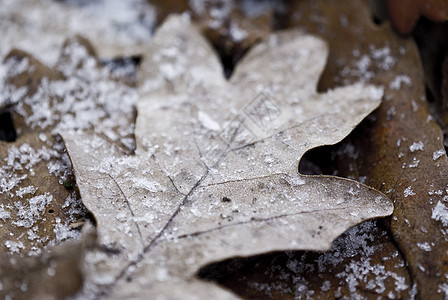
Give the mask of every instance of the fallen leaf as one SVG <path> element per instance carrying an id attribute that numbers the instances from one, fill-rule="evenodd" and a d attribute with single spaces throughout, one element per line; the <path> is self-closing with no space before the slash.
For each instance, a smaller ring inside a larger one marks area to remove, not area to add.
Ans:
<path id="1" fill-rule="evenodd" d="M 151 37 L 155 21 L 155 12 L 153 7 L 141 0 L 121 1 L 65 1 L 39 0 L 31 2 L 25 1 L 14 1 L 0 0 L 1 9 L 0 14 L 0 31 L 2 35 L 2 42 L 0 46 L 0 58 L 14 48 L 18 48 L 28 52 L 44 63 L 52 65 L 56 62 L 61 46 L 68 36 L 79 34 L 85 35 L 92 42 L 102 58 L 109 58 L 124 56 L 138 55 L 142 53 L 147 42 Z"/>
<path id="2" fill-rule="evenodd" d="M 143 63 L 139 80 L 140 96 L 136 129 L 136 156 L 126 156 L 116 147 L 98 136 L 81 133 L 62 133 L 74 167 L 84 204 L 97 218 L 100 249 L 87 255 L 87 262 L 91 266 L 87 281 L 97 296 L 106 295 L 110 298 L 153 297 L 160 295 L 182 299 L 198 297 L 205 298 L 234 299 L 234 295 L 214 285 L 195 279 L 195 274 L 201 266 L 233 257 L 254 255 L 279 250 L 328 250 L 334 238 L 361 221 L 390 214 L 394 208 L 384 195 L 355 181 L 327 176 L 304 176 L 297 174 L 298 159 L 310 148 L 339 142 L 367 115 L 379 105 L 383 91 L 373 86 L 353 85 L 337 89 L 318 95 L 315 90 L 328 50 L 323 40 L 295 31 L 273 34 L 265 41 L 252 49 L 237 68 L 229 82 L 220 73 L 220 64 L 209 45 L 186 17 L 170 17 L 157 32 L 150 46 L 149 55 Z"/>
<path id="3" fill-rule="evenodd" d="M 368 299 L 389 299 L 412 299 L 411 281 L 406 267 L 405 262 L 388 236 L 388 232 L 382 228 L 381 223 L 374 220 L 361 223 L 347 231 L 335 240 L 330 250 L 324 252 L 296 251 L 277 252 L 248 258 L 235 258 L 207 266 L 199 272 L 200 277 L 209 280 L 213 280 L 236 293 L 244 299 Z"/>
<path id="4" fill-rule="evenodd" d="M 44 131 L 48 131 L 54 134 L 59 130 L 81 129 L 86 130 L 92 130 L 113 142 L 117 143 L 131 151 L 134 147 L 133 134 L 135 115 L 134 105 L 137 97 L 135 90 L 120 82 L 112 79 L 108 69 L 102 66 L 93 47 L 88 40 L 80 36 L 75 36 L 65 41 L 57 62 L 53 68 L 44 65 L 29 54 L 22 51 L 14 50 L 6 57 L 6 81 L 10 90 L 2 99 L 9 100 L 6 105 L 14 105 L 10 112 L 18 135 Z M 8 98 L 8 93 L 17 96 Z"/>
<path id="5" fill-rule="evenodd" d="M 176 5 L 173 5 L 173 1 L 158 1 L 150 0 L 149 2 L 156 7 L 158 23 L 161 23 L 170 13 L 189 13 L 207 38 L 216 49 L 223 63 L 226 77 L 230 76 L 236 63 L 241 59 L 248 49 L 269 34 L 274 23 L 272 16 L 275 5 L 264 5 L 256 7 L 252 6 L 252 10 L 245 8 L 244 3 L 234 0 L 224 1 L 180 1 L 176 0 Z"/>
<path id="6" fill-rule="evenodd" d="M 87 218 L 86 211 L 79 199 L 71 165 L 60 137 L 56 135 L 56 130 L 80 129 L 91 130 L 124 147 L 130 153 L 134 149 L 133 133 L 135 114 L 134 104 L 137 97 L 136 90 L 111 78 L 109 70 L 101 65 L 91 44 L 80 36 L 66 40 L 57 64 L 52 68 L 43 64 L 26 52 L 14 50 L 6 57 L 0 73 L 4 75 L 0 84 L 6 88 L 1 90 L 0 107 L 8 108 L 19 138 L 11 143 L 0 141 L 0 221 L 1 253 L 17 253 L 23 256 L 38 254 L 48 246 L 79 237 L 78 224 Z"/>
<path id="7" fill-rule="evenodd" d="M 444 98 L 444 103 L 448 103 L 448 52 L 444 60 L 442 74 L 443 72 L 442 90 L 442 94 Z"/>
<path id="8" fill-rule="evenodd" d="M 448 255 L 447 231 L 445 198 L 448 169 L 448 162 L 443 144 L 442 132 L 430 115 L 425 94 L 425 80 L 423 70 L 415 43 L 410 39 L 404 39 L 393 33 L 388 23 L 378 27 L 361 25 L 370 17 L 367 8 L 361 9 L 358 1 L 329 1 L 314 1 L 298 7 L 295 23 L 310 32 L 323 36 L 330 43 L 330 53 L 328 63 L 319 84 L 321 90 L 360 81 L 359 80 L 384 86 L 384 101 L 375 114 L 358 129 L 354 138 L 341 147 L 353 150 L 345 153 L 357 156 L 352 161 L 351 174 L 357 173 L 358 179 L 364 178 L 366 183 L 386 193 L 394 201 L 395 207 L 390 226 L 391 235 L 407 262 L 416 296 L 422 299 L 438 299 L 447 295 Z M 337 4 L 341 11 L 329 19 L 319 18 Z M 347 165 L 347 160 L 340 162 Z"/>
<path id="9" fill-rule="evenodd" d="M 83 212 L 79 198 L 74 190 L 65 188 L 63 182 L 74 182 L 71 166 L 60 138 L 59 140 L 47 133 L 26 134 L 13 143 L 0 142 L 0 198 L 0 253 L 13 253 L 25 255 L 35 255 L 40 253 L 45 246 L 55 244 L 65 240 L 79 237 L 79 232 L 70 228 L 70 224 L 83 214 Z"/>
<path id="10" fill-rule="evenodd" d="M 444 0 L 408 0 L 402 1 L 386 0 L 386 4 L 391 21 L 397 31 L 402 34 L 409 34 L 414 27 L 418 19 L 422 16 L 434 21 L 444 21 L 448 20 L 448 3 Z"/>
<path id="11" fill-rule="evenodd" d="M 46 252 L 36 257 L 29 257 L 23 258 L 19 256 L 4 255 L 0 255 L 0 297 L 3 299 L 64 299 L 75 294 L 81 287 L 83 283 L 82 264 L 84 254 L 94 244 L 95 236 L 92 226 L 85 226 L 82 240 L 73 241 L 60 245 L 49 247 Z"/>
<path id="12" fill-rule="evenodd" d="M 428 89 L 427 94 L 431 112 L 436 121 L 442 128 L 445 135 L 448 131 L 448 110 L 447 103 L 444 99 L 443 84 L 444 77 L 443 70 L 443 66 L 445 58 L 448 54 L 448 38 L 446 33 L 448 29 L 448 22 L 442 23 L 437 23 L 426 20 L 420 20 L 417 25 L 413 33 L 413 36 L 418 46 L 420 55 L 425 73 L 425 78 L 427 89 Z M 444 142 L 448 145 L 448 141 Z"/>

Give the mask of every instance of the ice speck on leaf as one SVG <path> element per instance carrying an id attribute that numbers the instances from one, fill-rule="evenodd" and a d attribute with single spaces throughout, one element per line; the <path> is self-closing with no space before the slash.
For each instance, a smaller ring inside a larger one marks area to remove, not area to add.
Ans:
<path id="1" fill-rule="evenodd" d="M 2 210 L 0 221 L 0 237 L 23 244 L 25 248 L 19 248 L 22 254 L 35 255 L 46 246 L 79 236 L 79 230 L 74 230 L 72 226 L 85 211 L 76 195 L 72 170 L 64 145 L 56 134 L 60 130 L 91 130 L 131 151 L 134 147 L 133 134 L 133 126 L 137 94 L 134 88 L 115 80 L 107 68 L 103 68 L 92 47 L 86 40 L 78 36 L 67 40 L 62 49 L 58 62 L 54 68 L 49 68 L 30 55 L 20 50 L 12 50 L 0 68 L 1 84 L 5 88 L 0 91 L 0 99 L 9 99 L 25 87 L 25 91 L 18 100 L 0 103 L 0 105 L 11 105 L 10 112 L 17 128 L 18 140 L 12 143 L 0 142 L 0 202 Z M 10 252 L 4 245 L 0 245 L 0 251 Z"/>
<path id="2" fill-rule="evenodd" d="M 434 151 L 433 154 L 433 160 L 436 160 L 446 154 L 446 151 L 443 149 L 439 149 L 441 150 Z"/>
<path id="3" fill-rule="evenodd" d="M 407 187 L 404 191 L 404 197 L 406 197 L 416 195 L 414 191 L 413 191 L 411 186 Z"/>
<path id="4" fill-rule="evenodd" d="M 434 208 L 433 207 L 432 214 L 432 219 L 442 222 L 442 223 L 444 226 L 448 226 L 448 208 L 443 204 L 442 204 L 439 200 Z"/>
<path id="5" fill-rule="evenodd" d="M 417 142 L 414 142 L 409 148 L 411 152 L 419 151 L 423 151 L 424 147 L 424 143 L 421 141 Z"/>
<path id="6" fill-rule="evenodd" d="M 409 163 L 409 167 L 411 168 L 415 168 L 419 166 L 418 165 L 420 161 L 421 160 L 416 159 L 416 157 L 414 157 L 412 161 L 412 162 Z"/>
<path id="7" fill-rule="evenodd" d="M 397 75 L 393 81 L 389 84 L 389 88 L 393 90 L 398 90 L 401 88 L 402 84 L 407 84 L 405 85 L 410 86 L 412 82 L 411 81 L 410 77 L 406 75 Z"/>
<path id="8" fill-rule="evenodd" d="M 325 94 L 318 94 L 315 89 L 328 52 L 324 41 L 295 30 L 274 34 L 251 50 L 239 64 L 230 80 L 223 78 L 219 61 L 211 47 L 186 17 L 171 16 L 159 29 L 153 39 L 140 70 L 138 111 L 135 156 L 127 156 L 117 147 L 99 136 L 80 132 L 61 132 L 73 164 L 83 201 L 98 221 L 98 247 L 86 257 L 90 270 L 86 285 L 107 294 L 111 298 L 132 298 L 144 293 L 148 298 L 165 297 L 175 299 L 212 298 L 233 300 L 236 296 L 214 285 L 194 278 L 198 269 L 210 263 L 237 256 L 247 256 L 285 249 L 327 251 L 335 238 L 352 226 L 364 220 L 391 214 L 394 206 L 383 194 L 355 181 L 329 176 L 308 177 L 297 174 L 298 160 L 308 150 L 317 146 L 337 143 L 381 103 L 382 89 L 360 84 L 334 89 Z M 175 78 L 159 71 L 161 65 L 177 67 Z M 176 49 L 176 57 L 162 55 L 166 49 Z M 291 103 L 291 97 L 302 100 Z"/>
<path id="9" fill-rule="evenodd" d="M 9 250 L 12 253 L 20 253 L 21 249 L 23 249 L 25 248 L 22 242 L 19 241 L 19 242 L 8 240 L 6 242 L 5 240 L 5 245 Z"/>
<path id="10" fill-rule="evenodd" d="M 421 249 L 425 251 L 431 251 L 431 245 L 427 242 L 423 242 L 425 243 L 417 243 L 417 246 Z"/>

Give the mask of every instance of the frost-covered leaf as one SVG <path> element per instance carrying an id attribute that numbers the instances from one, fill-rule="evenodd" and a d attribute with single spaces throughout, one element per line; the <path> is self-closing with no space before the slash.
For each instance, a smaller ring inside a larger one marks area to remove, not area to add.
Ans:
<path id="1" fill-rule="evenodd" d="M 4 71 L 7 91 L 1 94 L 0 106 L 12 106 L 11 111 L 15 127 L 19 136 L 23 134 L 44 131 L 54 132 L 75 129 L 92 130 L 113 142 L 117 143 L 131 151 L 134 147 L 133 136 L 135 113 L 134 105 L 137 98 L 136 91 L 125 84 L 113 79 L 110 70 L 101 65 L 93 47 L 86 39 L 80 36 L 76 36 L 66 40 L 61 50 L 57 63 L 51 68 L 41 63 L 29 54 L 19 50 L 13 50 L 5 59 Z"/>
<path id="2" fill-rule="evenodd" d="M 0 29 L 2 41 L 0 45 L 0 58 L 14 48 L 18 48 L 31 53 L 46 64 L 54 64 L 58 56 L 60 47 L 68 35 L 82 34 L 91 40 L 99 52 L 101 57 L 110 57 L 139 54 L 143 51 L 144 45 L 151 37 L 155 19 L 155 13 L 152 7 L 143 0 L 122 1 L 118 0 L 82 1 L 58 1 L 48 0 L 26 1 L 18 1 L 0 0 Z"/>
<path id="3" fill-rule="evenodd" d="M 17 253 L 24 255 L 35 255 L 49 245 L 58 243 L 66 239 L 78 237 L 80 233 L 75 229 L 86 213 L 75 190 L 75 183 L 71 166 L 60 137 L 55 134 L 56 130 L 82 129 L 91 130 L 126 148 L 130 153 L 134 147 L 133 137 L 134 105 L 137 95 L 134 89 L 111 78 L 111 71 L 101 66 L 90 43 L 79 36 L 66 40 L 57 64 L 52 68 L 43 64 L 29 54 L 20 50 L 11 51 L 0 68 L 0 109 L 8 109 L 19 137 L 14 143 L 0 142 L 0 235 L 1 239 L 0 252 Z"/>
<path id="4" fill-rule="evenodd" d="M 360 80 L 384 86 L 384 101 L 380 107 L 339 150 L 345 155 L 340 161 L 344 175 L 348 174 L 359 179 L 364 178 L 366 183 L 386 193 L 395 202 L 395 208 L 390 225 L 391 236 L 405 259 L 413 284 L 410 288 L 411 295 L 421 299 L 440 299 L 448 296 L 448 242 L 447 230 L 448 210 L 446 206 L 448 163 L 443 143 L 443 137 L 440 128 L 434 121 L 429 111 L 425 93 L 425 80 L 420 58 L 414 41 L 397 36 L 386 23 L 380 27 L 362 26 L 368 17 L 368 10 L 361 14 L 358 0 L 320 0 L 297 6 L 295 24 L 313 33 L 322 35 L 330 44 L 329 62 L 320 81 L 321 90 L 360 81 Z M 342 9 L 339 13 L 326 19 L 322 16 L 335 5 Z M 389 291 L 397 296 L 397 289 Z"/>
<path id="5" fill-rule="evenodd" d="M 203 1 L 205 0 L 194 1 L 180 0 L 168 1 L 148 0 L 156 7 L 158 24 L 171 13 L 189 13 L 207 38 L 216 49 L 220 57 L 224 64 L 224 71 L 226 76 L 230 75 L 233 67 L 251 46 L 269 34 L 274 23 L 272 16 L 274 8 L 283 8 L 280 2 L 250 3 L 243 1 L 230 0 L 226 1 Z"/>
<path id="6" fill-rule="evenodd" d="M 91 269 L 86 286 L 103 285 L 103 289 L 94 288 L 97 293 L 106 293 L 110 298 L 149 297 L 163 295 L 173 298 L 235 298 L 232 294 L 193 277 L 201 266 L 233 257 L 246 256 L 287 249 L 328 250 L 335 238 L 352 226 L 364 220 L 391 214 L 393 207 L 384 195 L 357 182 L 341 178 L 304 176 L 297 174 L 298 159 L 308 150 L 317 146 L 336 143 L 348 134 L 362 119 L 379 105 L 382 94 L 381 89 L 359 84 L 336 89 L 323 94 L 317 94 L 316 85 L 325 63 L 327 48 L 322 40 L 298 31 L 291 31 L 275 34 L 251 50 L 238 67 L 229 82 L 222 76 L 220 63 L 205 40 L 186 17 L 172 16 L 156 33 L 142 67 L 139 81 L 140 95 L 136 133 L 137 150 L 135 156 L 126 156 L 114 145 L 97 136 L 83 133 L 62 133 L 73 164 L 84 203 L 97 219 L 100 248 L 86 256 Z"/>
<path id="7" fill-rule="evenodd" d="M 50 134 L 46 133 L 26 134 L 13 143 L 0 142 L 0 253 L 35 255 L 41 252 L 46 245 L 58 243 L 69 238 L 79 237 L 79 231 L 71 230 L 70 226 L 82 212 L 79 199 L 73 189 L 68 189 L 63 186 L 64 180 L 68 184 L 74 181 L 72 170 L 67 156 L 64 151 L 64 145 Z"/>

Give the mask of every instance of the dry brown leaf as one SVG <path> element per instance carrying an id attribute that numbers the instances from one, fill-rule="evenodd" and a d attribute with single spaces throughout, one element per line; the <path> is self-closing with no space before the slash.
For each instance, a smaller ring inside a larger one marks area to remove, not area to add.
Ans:
<path id="1" fill-rule="evenodd" d="M 13 143 L 0 142 L 0 203 L 0 253 L 39 254 L 46 245 L 58 243 L 68 238 L 73 238 L 79 235 L 77 231 L 70 230 L 69 224 L 75 221 L 78 214 L 82 212 L 77 195 L 73 188 L 67 189 L 63 183 L 74 185 L 74 180 L 69 161 L 62 143 L 50 134 L 46 133 L 26 134 Z"/>
<path id="2" fill-rule="evenodd" d="M 134 145 L 133 139 L 134 103 L 137 97 L 135 90 L 126 85 L 111 79 L 109 70 L 101 66 L 90 43 L 81 37 L 75 37 L 66 41 L 57 64 L 54 68 L 47 67 L 30 55 L 22 51 L 13 50 L 4 61 L 6 72 L 5 85 L 8 90 L 4 92 L 6 103 L 3 107 L 9 107 L 19 138 L 13 143 L 0 142 L 0 220 L 1 252 L 18 253 L 25 255 L 40 253 L 46 246 L 79 236 L 79 232 L 73 229 L 85 218 L 86 212 L 75 190 L 75 183 L 71 166 L 64 147 L 55 131 L 82 128 L 94 131 L 127 148 L 128 152 L 132 152 Z M 98 120 L 102 121 L 101 125 L 93 127 Z"/>
<path id="3" fill-rule="evenodd" d="M 83 276 L 81 268 L 81 264 L 85 251 L 93 246 L 96 237 L 93 228 L 89 227 L 84 230 L 84 239 L 73 242 L 73 241 L 60 245 L 49 247 L 45 253 L 36 257 L 31 257 L 23 258 L 18 256 L 4 255 L 0 255 L 0 297 L 3 299 L 34 299 L 38 300 L 47 299 L 64 299 L 75 294 L 81 287 L 83 283 Z"/>
<path id="4" fill-rule="evenodd" d="M 369 113 L 379 105 L 382 91 L 372 86 L 353 85 L 318 94 L 315 90 L 320 73 L 325 63 L 327 49 L 324 41 L 297 31 L 275 34 L 252 50 L 237 68 L 233 77 L 227 82 L 220 71 L 220 64 L 213 51 L 186 16 L 170 18 L 158 31 L 151 44 L 149 54 L 142 66 L 136 135 L 137 148 L 135 156 L 124 156 L 118 148 L 96 136 L 77 133 L 62 133 L 74 167 L 83 201 L 96 217 L 101 251 L 91 252 L 86 259 L 91 268 L 87 283 L 104 287 L 100 291 L 110 298 L 147 297 L 165 296 L 178 299 L 202 298 L 233 299 L 234 295 L 209 283 L 195 279 L 195 274 L 201 266 L 233 257 L 246 256 L 287 249 L 327 250 L 335 238 L 352 226 L 364 220 L 389 214 L 393 208 L 385 196 L 357 182 L 335 177 L 310 177 L 297 174 L 298 160 L 307 150 L 320 145 L 333 144 L 341 140 Z"/>
<path id="5" fill-rule="evenodd" d="M 421 20 L 417 25 L 413 33 L 414 38 L 418 46 L 425 73 L 425 78 L 428 91 L 428 96 L 430 103 L 430 109 L 433 116 L 442 128 L 445 135 L 448 131 L 448 105 L 444 98 L 443 85 L 444 76 L 443 69 L 444 60 L 448 53 L 448 22 L 442 23 L 437 23 L 426 20 Z M 445 145 L 448 145 L 448 141 L 445 141 Z"/>
<path id="6" fill-rule="evenodd" d="M 298 4 L 295 24 L 325 38 L 330 44 L 330 54 L 328 63 L 319 85 L 322 90 L 336 86 L 361 80 L 385 86 L 384 102 L 373 116 L 356 134 L 357 139 L 351 140 L 351 148 L 357 150 L 355 159 L 352 166 L 360 178 L 365 178 L 367 183 L 388 194 L 395 203 L 395 209 L 391 222 L 391 231 L 394 239 L 407 261 L 412 280 L 415 284 L 417 296 L 424 300 L 445 297 L 448 272 L 447 266 L 448 258 L 447 230 L 448 210 L 445 205 L 448 162 L 443 145 L 443 139 L 441 131 L 430 115 L 425 95 L 424 76 L 418 53 L 412 40 L 397 37 L 386 24 L 378 28 L 365 23 L 370 14 L 366 7 L 361 9 L 358 1 L 312 1 Z M 337 5 L 340 10 L 336 15 L 328 12 Z"/>
<path id="7" fill-rule="evenodd" d="M 392 0 L 386 0 L 389 16 L 394 26 L 399 33 L 404 34 L 409 34 L 413 29 L 418 19 L 422 16 L 434 21 L 448 21 L 448 2 L 445 0 L 404 0 L 400 1 Z"/>

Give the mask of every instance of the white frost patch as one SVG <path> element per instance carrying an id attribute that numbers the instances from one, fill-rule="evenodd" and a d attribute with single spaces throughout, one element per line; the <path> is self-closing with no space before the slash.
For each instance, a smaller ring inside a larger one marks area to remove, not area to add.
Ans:
<path id="1" fill-rule="evenodd" d="M 423 242 L 425 243 L 417 243 L 417 246 L 421 249 L 428 252 L 431 251 L 431 245 L 427 242 Z"/>
<path id="2" fill-rule="evenodd" d="M 381 99 L 383 97 L 384 93 L 384 87 L 382 86 L 377 87 L 375 86 L 369 86 L 368 88 L 370 97 L 374 100 L 376 101 Z"/>
<path id="3" fill-rule="evenodd" d="M 396 60 L 391 54 L 391 52 L 390 48 L 386 46 L 382 48 L 375 48 L 375 46 L 370 44 L 369 48 L 372 56 L 380 68 L 381 68 L 385 70 L 389 70 L 395 65 L 396 61 Z"/>
<path id="4" fill-rule="evenodd" d="M 433 159 L 434 161 L 441 157 L 446 153 L 444 149 L 439 149 L 441 150 L 434 151 L 433 154 Z"/>
<path id="5" fill-rule="evenodd" d="M 28 194 L 33 194 L 39 189 L 33 186 L 26 186 L 28 187 L 23 187 L 19 188 L 16 192 L 16 196 L 23 198 L 23 195 Z"/>
<path id="6" fill-rule="evenodd" d="M 129 55 L 135 54 L 151 37 L 156 18 L 155 9 L 144 0 L 130 0 L 126 1 L 116 0 L 81 1 L 61 1 L 41 0 L 37 1 L 15 0 L 13 1 L 1 1 L 0 20 L 0 32 L 2 32 L 2 42 L 0 46 L 0 58 L 13 48 L 19 48 L 31 53 L 46 63 L 54 63 L 59 55 L 59 47 L 67 37 L 81 34 L 94 42 L 102 56 L 113 57 L 121 53 Z"/>
<path id="7" fill-rule="evenodd" d="M 413 159 L 413 160 L 409 165 L 410 168 L 414 168 L 418 167 L 418 165 L 420 161 L 421 160 L 417 160 L 415 156 Z"/>
<path id="8" fill-rule="evenodd" d="M 404 197 L 407 198 L 405 197 L 416 195 L 414 191 L 412 190 L 411 186 L 410 186 L 406 188 L 404 192 Z"/>
<path id="9" fill-rule="evenodd" d="M 443 293 L 445 297 L 443 298 L 446 299 L 448 298 L 448 283 L 446 282 L 444 283 L 439 285 L 438 288 L 437 292 L 439 293 Z M 446 273 L 445 275 L 445 279 L 448 280 L 448 276 Z"/>
<path id="10" fill-rule="evenodd" d="M 55 240 L 52 241 L 51 244 L 58 244 L 68 239 L 78 239 L 81 235 L 81 231 L 71 230 L 71 227 L 66 224 L 63 224 L 60 218 L 56 218 L 56 223 L 53 230 L 55 234 Z"/>
<path id="11" fill-rule="evenodd" d="M 25 248 L 22 242 L 20 241 L 18 241 L 18 242 L 9 240 L 5 242 L 5 245 L 11 253 L 20 253 L 20 250 Z"/>
<path id="12" fill-rule="evenodd" d="M 112 141 L 118 141 L 125 145 L 129 144 L 127 140 L 134 130 L 131 120 L 135 110 L 134 106 L 137 99 L 136 89 L 111 79 L 111 71 L 106 68 L 102 68 L 99 62 L 93 57 L 89 55 L 84 45 L 73 40 L 70 44 L 64 48 L 62 55 L 64 59 L 54 67 L 66 76 L 66 79 L 54 80 L 42 79 L 35 92 L 24 97 L 16 104 L 15 111 L 24 118 L 26 125 L 33 129 L 42 130 L 52 129 L 52 134 L 80 129 L 84 130 L 93 129 L 95 133 L 105 135 Z M 61 168 L 57 163 L 49 167 L 50 174 Z M 42 133 L 39 137 L 41 141 L 46 141 L 46 137 Z M 17 59 L 11 58 L 6 63 Z M 8 85 L 13 91 L 14 86 Z M 129 148 L 134 149 L 132 143 Z"/>
<path id="13" fill-rule="evenodd" d="M 411 152 L 420 151 L 418 150 L 423 151 L 424 149 L 424 143 L 421 141 L 417 142 L 414 142 L 409 148 Z"/>
<path id="14" fill-rule="evenodd" d="M 198 114 L 198 119 L 204 127 L 210 130 L 216 131 L 220 131 L 221 130 L 221 126 L 209 116 L 209 115 L 202 111 L 199 111 Z"/>
<path id="15" fill-rule="evenodd" d="M 438 202 L 432 211 L 432 219 L 442 222 L 442 223 L 444 226 L 448 226 L 448 208 L 443 204 L 439 201 Z"/>
<path id="16" fill-rule="evenodd" d="M 244 30 L 240 28 L 239 27 L 237 23 L 232 22 L 230 26 L 230 34 L 232 37 L 236 42 L 240 42 L 244 40 L 244 39 L 248 37 L 248 33 Z"/>
<path id="17" fill-rule="evenodd" d="M 3 204 L 0 204 L 0 219 L 2 219 L 4 221 L 9 218 L 11 218 L 10 212 L 5 210 Z"/>
<path id="18" fill-rule="evenodd" d="M 17 211 L 17 219 L 12 222 L 15 226 L 28 228 L 32 227 L 45 211 L 47 205 L 53 200 L 53 196 L 48 193 L 44 193 L 46 194 L 36 196 L 31 198 L 24 204 L 20 201 L 16 201 L 14 204 Z"/>
<path id="19" fill-rule="evenodd" d="M 321 287 L 321 290 L 325 292 L 325 291 L 329 291 L 331 287 L 331 282 L 327 280 L 325 281 L 324 281 Z"/>
<path id="20" fill-rule="evenodd" d="M 389 85 L 390 89 L 394 90 L 398 90 L 401 88 L 402 84 L 407 84 L 405 85 L 410 86 L 412 82 L 410 77 L 406 75 L 397 75 L 394 79 Z"/>

